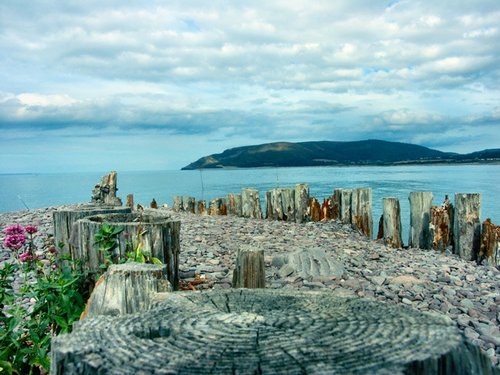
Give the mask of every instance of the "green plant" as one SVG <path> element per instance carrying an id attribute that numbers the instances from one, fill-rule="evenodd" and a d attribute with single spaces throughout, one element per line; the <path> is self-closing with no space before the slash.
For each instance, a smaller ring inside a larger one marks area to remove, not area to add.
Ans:
<path id="1" fill-rule="evenodd" d="M 149 263 L 156 264 L 162 264 L 161 260 L 151 255 L 143 250 L 143 236 L 148 230 L 142 230 L 142 226 L 139 224 L 136 240 L 137 244 L 136 243 L 135 249 L 132 242 L 130 239 L 128 233 L 126 236 L 126 256 L 127 262 Z"/>
<path id="2" fill-rule="evenodd" d="M 17 251 L 21 252 L 24 246 L 28 247 L 28 251 L 21 254 L 32 254 L 34 249 L 33 238 L 36 228 L 32 227 L 29 231 L 29 243 L 21 246 L 15 245 L 12 249 L 11 258 L 0 266 L 0 374 L 38 374 L 47 373 L 50 368 L 50 361 L 49 354 L 51 337 L 56 334 L 70 332 L 73 324 L 79 317 L 84 308 L 85 301 L 88 296 L 88 289 L 85 284 L 86 277 L 81 271 L 79 263 L 59 256 L 55 247 L 50 247 L 44 259 L 29 256 L 23 257 L 17 256 Z M 24 282 L 18 291 L 14 293 L 13 282 L 20 272 L 25 273 Z M 23 305 L 22 301 L 30 299 L 31 305 Z M 15 244 L 11 237 L 10 243 Z"/>
<path id="3" fill-rule="evenodd" d="M 115 264 L 119 262 L 119 257 L 114 251 L 118 246 L 118 235 L 125 230 L 122 226 L 114 227 L 107 223 L 103 223 L 99 229 L 98 233 L 95 236 L 95 244 L 99 246 L 99 251 L 103 252 L 104 258 L 104 262 L 100 266 L 104 271 L 108 268 L 110 264 Z"/>

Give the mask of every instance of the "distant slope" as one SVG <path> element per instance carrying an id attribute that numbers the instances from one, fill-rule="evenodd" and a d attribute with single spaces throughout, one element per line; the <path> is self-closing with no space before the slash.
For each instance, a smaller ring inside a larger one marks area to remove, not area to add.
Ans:
<path id="1" fill-rule="evenodd" d="M 383 165 L 405 163 L 424 163 L 449 161 L 453 162 L 457 156 L 466 156 L 451 153 L 447 153 L 416 145 L 404 143 L 375 140 L 366 140 L 351 142 L 338 142 L 326 141 L 293 143 L 283 142 L 233 148 L 220 153 L 203 157 L 181 169 L 186 170 L 209 168 L 237 168 L 270 167 L 313 166 L 348 165 Z"/>

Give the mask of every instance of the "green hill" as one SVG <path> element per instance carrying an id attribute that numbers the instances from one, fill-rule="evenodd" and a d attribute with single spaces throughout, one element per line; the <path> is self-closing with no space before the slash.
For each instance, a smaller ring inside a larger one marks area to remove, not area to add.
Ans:
<path id="1" fill-rule="evenodd" d="M 364 140 L 366 141 L 343 142 L 322 141 L 293 143 L 287 142 L 280 142 L 251 146 L 239 147 L 226 150 L 222 153 L 205 156 L 181 169 L 188 170 L 208 168 L 243 168 L 268 167 L 317 166 L 355 165 L 384 165 L 414 163 L 454 162 L 457 157 L 462 155 L 447 153 L 425 147 L 412 144 L 374 140 Z"/>

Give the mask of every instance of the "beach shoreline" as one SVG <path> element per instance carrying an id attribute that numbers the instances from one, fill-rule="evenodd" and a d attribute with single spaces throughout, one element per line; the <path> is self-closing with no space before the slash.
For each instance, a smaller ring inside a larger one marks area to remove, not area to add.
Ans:
<path id="1" fill-rule="evenodd" d="M 376 241 L 369 240 L 350 227 L 333 221 L 301 224 L 266 220 L 248 219 L 230 216 L 201 216 L 188 213 L 177 213 L 170 209 L 146 210 L 146 212 L 165 215 L 181 222 L 180 255 L 179 269 L 181 280 L 186 284 L 196 279 L 204 281 L 196 285 L 196 289 L 209 289 L 230 288 L 236 253 L 243 244 L 264 249 L 266 269 L 266 287 L 276 289 L 285 288 L 331 292 L 337 295 L 371 299 L 390 304 L 403 304 L 424 312 L 441 314 L 454 321 L 464 334 L 490 358 L 493 364 L 500 368 L 500 330 L 500 271 L 494 267 L 477 265 L 473 262 L 465 261 L 454 255 L 446 255 L 429 250 L 411 249 L 391 249 Z M 303 278 L 296 275 L 285 275 L 282 271 L 282 259 L 295 251 L 321 249 L 345 269 L 341 276 Z M 35 238 L 35 244 L 44 252 L 47 245 L 46 236 L 53 236 L 52 212 L 58 209 L 76 207 L 77 204 L 39 209 L 0 213 L 0 224 L 1 230 L 10 224 L 35 225 L 40 229 Z M 2 248 L 1 261 L 6 260 L 9 254 L 7 250 Z"/>

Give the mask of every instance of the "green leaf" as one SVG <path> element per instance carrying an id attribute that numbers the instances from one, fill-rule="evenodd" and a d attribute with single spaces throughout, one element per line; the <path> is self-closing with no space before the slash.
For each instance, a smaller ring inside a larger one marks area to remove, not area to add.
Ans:
<path id="1" fill-rule="evenodd" d="M 11 363 L 7 361 L 1 361 L 0 359 L 0 374 L 2 374 L 11 375 L 13 372 L 12 363 Z"/>
<path id="2" fill-rule="evenodd" d="M 152 257 L 150 258 L 153 264 L 161 264 L 159 265 L 163 264 L 160 259 L 159 259 L 155 257 Z"/>

